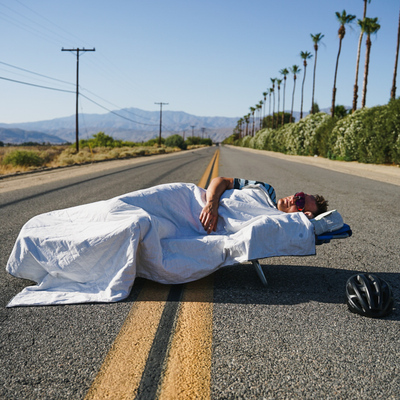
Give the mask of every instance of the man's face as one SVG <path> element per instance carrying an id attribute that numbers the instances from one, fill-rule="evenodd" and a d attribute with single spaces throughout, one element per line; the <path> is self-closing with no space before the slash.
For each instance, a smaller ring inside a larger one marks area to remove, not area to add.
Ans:
<path id="1" fill-rule="evenodd" d="M 299 212 L 295 202 L 295 196 L 293 195 L 278 200 L 277 206 L 278 210 L 289 213 Z M 315 199 L 312 195 L 305 194 L 305 204 L 303 212 L 309 218 L 313 218 L 317 213 L 317 205 Z"/>

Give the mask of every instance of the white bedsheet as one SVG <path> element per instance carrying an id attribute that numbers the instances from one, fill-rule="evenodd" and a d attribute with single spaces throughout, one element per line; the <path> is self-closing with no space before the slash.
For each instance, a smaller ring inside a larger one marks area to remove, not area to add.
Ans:
<path id="1" fill-rule="evenodd" d="M 10 301 L 8 306 L 64 304 L 91 302 L 113 302 L 127 297 L 137 276 L 168 284 L 184 283 L 201 278 L 224 266 L 259 258 L 288 255 L 315 255 L 315 237 L 312 225 L 303 213 L 285 214 L 270 206 L 267 193 L 260 187 L 249 189 L 226 191 L 221 199 L 217 232 L 207 235 L 198 218 L 205 201 L 205 190 L 194 185 L 177 183 L 162 185 L 124 195 L 108 200 L 51 212 L 34 217 L 24 225 L 17 239 L 6 268 L 11 275 L 36 281 L 37 285 L 27 287 Z"/>

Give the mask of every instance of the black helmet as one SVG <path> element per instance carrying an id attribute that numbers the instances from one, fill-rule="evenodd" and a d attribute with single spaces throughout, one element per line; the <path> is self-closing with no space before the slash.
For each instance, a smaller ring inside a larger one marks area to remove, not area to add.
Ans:
<path id="1" fill-rule="evenodd" d="M 346 284 L 346 290 L 347 304 L 351 312 L 357 313 L 364 316 L 376 318 L 387 316 L 392 310 L 393 306 L 393 302 L 392 290 L 390 286 L 387 282 L 372 274 L 358 274 L 349 278 Z"/>

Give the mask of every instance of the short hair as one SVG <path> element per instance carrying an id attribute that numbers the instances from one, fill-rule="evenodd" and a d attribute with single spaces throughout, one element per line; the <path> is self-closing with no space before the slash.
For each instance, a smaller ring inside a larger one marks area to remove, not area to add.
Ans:
<path id="1" fill-rule="evenodd" d="M 322 195 L 316 194 L 317 195 L 313 195 L 313 196 L 315 199 L 317 207 L 317 212 L 314 216 L 314 217 L 327 211 L 328 206 L 328 202 Z"/>

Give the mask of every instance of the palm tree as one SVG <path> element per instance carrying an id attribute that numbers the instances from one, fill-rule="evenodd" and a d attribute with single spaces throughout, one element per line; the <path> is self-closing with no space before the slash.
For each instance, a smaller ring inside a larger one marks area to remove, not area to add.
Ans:
<path id="1" fill-rule="evenodd" d="M 313 42 L 314 44 L 315 55 L 314 64 L 313 80 L 312 99 L 312 103 L 311 112 L 313 115 L 314 111 L 314 101 L 315 87 L 316 67 L 317 63 L 317 59 L 318 45 L 324 36 L 323 34 L 319 33 L 314 35 L 312 34 L 310 34 Z"/>
<path id="2" fill-rule="evenodd" d="M 366 102 L 367 84 L 369 67 L 370 53 L 371 46 L 372 44 L 371 39 L 371 35 L 377 33 L 380 28 L 380 24 L 378 22 L 378 18 L 364 18 L 364 20 L 358 20 L 358 23 L 362 31 L 367 35 L 366 44 L 366 54 L 365 59 L 364 76 L 363 87 L 361 107 L 364 108 Z"/>
<path id="3" fill-rule="evenodd" d="M 274 128 L 274 124 L 275 110 L 275 82 L 277 78 L 270 78 L 270 79 L 272 83 L 272 87 L 273 101 L 273 105 L 272 122 L 272 128 Z"/>
<path id="4" fill-rule="evenodd" d="M 391 92 L 391 99 L 395 100 L 396 90 L 396 79 L 397 73 L 398 57 L 399 53 L 400 37 L 400 11 L 399 13 L 399 19 L 398 28 L 397 41 L 396 52 L 395 63 L 393 79 L 392 87 Z"/>
<path id="5" fill-rule="evenodd" d="M 265 114 L 266 100 L 268 93 L 269 92 L 263 92 L 263 99 L 264 103 L 262 104 L 264 104 L 263 111 L 263 121 L 265 117 Z"/>
<path id="6" fill-rule="evenodd" d="M 336 82 L 338 66 L 339 58 L 341 50 L 342 41 L 344 37 L 346 32 L 345 29 L 345 25 L 350 23 L 357 17 L 354 15 L 347 15 L 346 11 L 344 10 L 343 10 L 341 15 L 339 12 L 336 12 L 336 16 L 340 24 L 340 27 L 338 31 L 339 41 L 339 48 L 337 56 L 336 66 L 335 70 L 333 90 L 332 101 L 331 115 L 333 118 L 335 110 L 336 87 Z"/>
<path id="7" fill-rule="evenodd" d="M 271 117 L 271 96 L 274 92 L 274 89 L 273 88 L 269 88 L 269 114 Z M 269 119 L 272 120 L 272 118 Z"/>
<path id="8" fill-rule="evenodd" d="M 360 54 L 362 41 L 363 33 L 364 33 L 362 29 L 361 28 L 358 44 L 357 57 L 356 66 L 355 83 L 353 93 L 353 103 L 352 112 L 355 112 L 357 108 L 358 90 L 358 76 L 359 68 Z M 363 20 L 366 18 L 367 4 L 371 2 L 371 0 L 362 0 L 364 1 L 364 5 Z"/>
<path id="9" fill-rule="evenodd" d="M 276 79 L 278 91 L 278 99 L 277 116 L 277 126 L 278 124 L 279 111 L 280 105 L 280 86 L 282 82 L 282 79 Z"/>
<path id="10" fill-rule="evenodd" d="M 303 102 L 304 90 L 304 86 L 306 75 L 307 59 L 313 58 L 311 53 L 306 51 L 306 52 L 301 51 L 300 55 L 303 60 L 304 72 L 302 84 L 301 98 L 301 102 L 300 119 L 304 118 L 303 117 Z"/>
<path id="11" fill-rule="evenodd" d="M 255 123 L 254 118 L 254 114 L 256 109 L 254 107 L 250 107 L 250 111 L 252 116 L 253 121 L 252 128 L 251 136 L 254 136 L 254 127 Z"/>
<path id="12" fill-rule="evenodd" d="M 250 119 L 250 114 L 248 114 L 244 116 L 244 119 L 246 123 L 246 136 L 248 136 L 248 126 Z"/>
<path id="13" fill-rule="evenodd" d="M 257 106 L 257 108 L 259 111 L 259 128 L 261 131 L 262 127 L 262 114 L 263 104 L 264 104 L 263 100 L 260 100 Z"/>
<path id="14" fill-rule="evenodd" d="M 291 71 L 294 77 L 294 82 L 292 96 L 292 104 L 291 109 L 290 122 L 292 122 L 293 114 L 294 98 L 295 90 L 297 75 L 301 70 L 298 65 L 292 65 L 294 66 L 290 67 L 290 71 Z"/>
<path id="15" fill-rule="evenodd" d="M 289 71 L 286 67 L 279 72 L 285 77 L 283 78 L 284 82 L 283 99 L 283 108 L 282 121 L 282 125 L 284 124 L 284 120 L 285 106 L 285 100 L 286 84 L 287 76 L 289 73 Z"/>
<path id="16" fill-rule="evenodd" d="M 242 137 L 243 126 L 244 120 L 243 118 L 240 118 L 238 122 L 239 128 L 239 139 L 243 138 Z"/>

